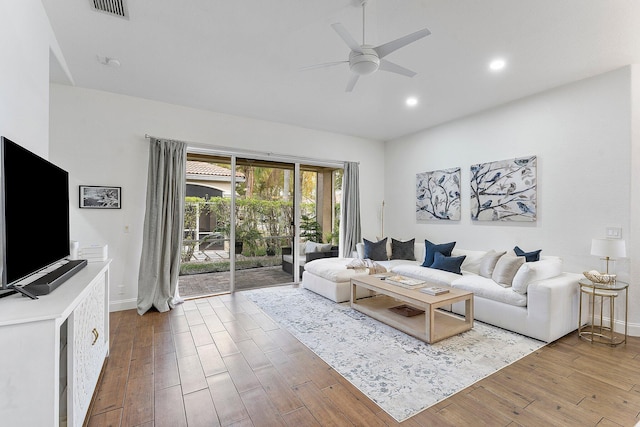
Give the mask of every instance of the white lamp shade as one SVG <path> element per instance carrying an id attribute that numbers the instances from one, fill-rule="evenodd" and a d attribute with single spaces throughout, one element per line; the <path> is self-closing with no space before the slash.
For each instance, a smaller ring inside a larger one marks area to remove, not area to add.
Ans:
<path id="1" fill-rule="evenodd" d="M 626 256 L 626 252 L 625 241 L 621 239 L 592 239 L 591 252 L 592 255 L 612 258 L 623 258 Z"/>

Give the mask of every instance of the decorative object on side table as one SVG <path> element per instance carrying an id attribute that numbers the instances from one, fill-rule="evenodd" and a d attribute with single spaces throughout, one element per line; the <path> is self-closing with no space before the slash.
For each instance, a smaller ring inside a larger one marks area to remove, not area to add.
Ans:
<path id="1" fill-rule="evenodd" d="M 616 280 L 617 275 L 613 274 L 606 274 L 600 273 L 596 270 L 592 270 L 590 271 L 586 271 L 582 274 L 589 280 L 594 283 L 601 284 L 614 284 Z"/>
<path id="2" fill-rule="evenodd" d="M 106 209 L 121 209 L 121 187 L 95 186 L 84 186 L 82 184 L 79 188 L 79 208 Z"/>

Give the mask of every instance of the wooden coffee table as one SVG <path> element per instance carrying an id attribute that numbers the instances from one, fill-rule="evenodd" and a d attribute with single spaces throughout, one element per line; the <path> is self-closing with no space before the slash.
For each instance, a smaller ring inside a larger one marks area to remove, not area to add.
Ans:
<path id="1" fill-rule="evenodd" d="M 437 296 L 432 296 L 421 292 L 417 289 L 408 289 L 386 282 L 371 275 L 364 275 L 351 278 L 351 307 L 371 317 L 428 343 L 433 343 L 471 329 L 473 325 L 473 292 L 450 288 L 450 292 Z M 465 300 L 465 314 L 464 318 L 455 314 L 437 309 L 444 306 Z M 404 304 L 425 312 L 414 316 L 405 316 L 394 312 L 389 308 L 400 306 Z M 362 287 L 375 292 L 375 296 L 356 299 L 356 287 Z"/>

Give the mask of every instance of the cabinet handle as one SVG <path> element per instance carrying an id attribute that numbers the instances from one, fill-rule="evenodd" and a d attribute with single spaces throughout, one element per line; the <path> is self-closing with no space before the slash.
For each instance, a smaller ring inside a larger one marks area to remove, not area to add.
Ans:
<path id="1" fill-rule="evenodd" d="M 99 337 L 99 333 L 96 328 L 93 328 L 92 332 L 94 336 L 94 339 L 92 343 L 92 347 L 96 343 Z"/>

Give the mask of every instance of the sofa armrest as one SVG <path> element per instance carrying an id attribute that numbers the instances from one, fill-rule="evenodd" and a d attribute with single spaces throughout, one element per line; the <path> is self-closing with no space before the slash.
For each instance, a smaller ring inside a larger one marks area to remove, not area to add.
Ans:
<path id="1" fill-rule="evenodd" d="M 292 247 L 282 247 L 281 250 L 282 255 L 291 255 L 292 253 Z"/>
<path id="2" fill-rule="evenodd" d="M 579 304 L 579 288 L 578 281 L 584 276 L 580 274 L 566 272 L 554 277 L 530 283 L 528 287 L 527 307 L 529 320 L 540 326 L 545 325 L 549 337 L 559 338 L 564 335 L 563 331 L 574 330 L 578 328 Z"/>

